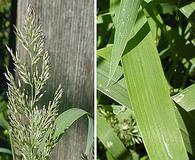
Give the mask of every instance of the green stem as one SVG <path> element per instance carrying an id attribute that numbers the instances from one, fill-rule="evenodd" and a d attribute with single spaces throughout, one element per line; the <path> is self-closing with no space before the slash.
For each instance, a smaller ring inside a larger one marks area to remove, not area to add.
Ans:
<path id="1" fill-rule="evenodd" d="M 15 153 L 14 146 L 11 135 L 10 131 L 9 130 L 9 134 L 10 140 L 11 148 L 13 160 L 16 160 Z"/>
<path id="2" fill-rule="evenodd" d="M 34 70 L 34 66 L 31 61 L 31 105 L 30 103 L 31 107 L 31 111 L 33 109 L 34 103 L 34 81 L 33 76 Z"/>

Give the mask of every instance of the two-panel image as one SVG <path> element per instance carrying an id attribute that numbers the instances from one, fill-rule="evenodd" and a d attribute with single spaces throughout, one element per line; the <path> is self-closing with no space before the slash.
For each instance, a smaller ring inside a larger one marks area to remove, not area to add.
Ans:
<path id="1" fill-rule="evenodd" d="M 0 160 L 195 160 L 195 18 L 195 0 L 73 0 L 0 0 Z"/>

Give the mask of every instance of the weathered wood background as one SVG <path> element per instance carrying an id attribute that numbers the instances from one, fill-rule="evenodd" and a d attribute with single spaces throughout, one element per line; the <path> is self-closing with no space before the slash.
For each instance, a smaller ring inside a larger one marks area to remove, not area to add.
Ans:
<path id="1" fill-rule="evenodd" d="M 17 0 L 17 27 L 20 28 L 29 4 L 32 6 L 43 27 L 46 38 L 46 48 L 49 52 L 51 65 L 51 76 L 48 87 L 51 94 L 61 82 L 64 89 L 63 101 L 62 105 L 63 110 L 72 107 L 79 107 L 93 113 L 93 105 L 94 100 L 93 95 L 94 90 L 93 86 L 94 78 L 93 66 L 94 62 L 94 0 Z M 76 123 L 61 140 L 52 154 L 52 160 L 79 160 L 82 152 L 85 150 L 87 131 L 87 123 L 86 119 L 82 119 L 82 121 Z M 21 47 L 17 46 L 19 54 L 24 61 L 28 61 Z"/>

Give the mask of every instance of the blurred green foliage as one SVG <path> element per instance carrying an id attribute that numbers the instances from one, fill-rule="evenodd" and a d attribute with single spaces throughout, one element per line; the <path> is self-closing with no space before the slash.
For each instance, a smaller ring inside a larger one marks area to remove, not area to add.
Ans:
<path id="1" fill-rule="evenodd" d="M 9 65 L 9 55 L 5 46 L 9 44 L 9 40 L 10 26 L 11 6 L 11 0 L 0 0 L 0 92 L 1 94 L 6 91 L 5 78 L 3 74 L 5 71 L 5 67 Z"/>
<path id="2" fill-rule="evenodd" d="M 6 81 L 4 75 L 6 67 L 7 66 L 9 66 L 9 55 L 5 46 L 9 44 L 10 27 L 11 7 L 11 0 L 0 0 L 0 160 L 10 160 L 11 158 L 10 146 L 8 130 L 8 123 L 7 108 L 6 89 L 7 89 L 6 85 Z"/>

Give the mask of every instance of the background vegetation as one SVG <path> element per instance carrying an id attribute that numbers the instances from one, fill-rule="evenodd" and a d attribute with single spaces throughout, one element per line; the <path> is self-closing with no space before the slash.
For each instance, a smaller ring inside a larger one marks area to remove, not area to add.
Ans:
<path id="1" fill-rule="evenodd" d="M 5 68 L 6 66 L 9 67 L 10 61 L 9 55 L 5 45 L 8 44 L 9 44 L 10 37 L 10 33 L 11 13 L 11 0 L 1 0 L 0 3 L 0 159 L 4 160 L 11 159 L 11 154 L 9 138 L 9 134 L 7 129 L 8 125 L 7 106 L 7 102 L 6 93 L 7 87 L 4 74 L 5 72 Z"/>
<path id="2" fill-rule="evenodd" d="M 193 121 L 195 117 L 193 112 L 195 106 L 193 98 L 195 94 L 194 88 L 195 74 L 195 70 L 194 65 L 195 61 L 195 30 L 194 26 L 195 20 L 195 3 L 189 0 L 187 1 L 177 0 L 173 1 L 165 0 L 147 0 L 143 1 L 135 0 L 131 1 L 123 0 L 98 0 L 97 7 L 97 90 L 98 130 L 98 160 L 128 159 L 139 160 L 149 159 L 153 160 L 160 159 L 187 159 L 187 152 L 189 159 L 194 159 L 194 126 Z M 180 128 L 180 132 L 176 133 L 178 127 Z M 172 99 L 176 103 L 173 105 Z"/>

